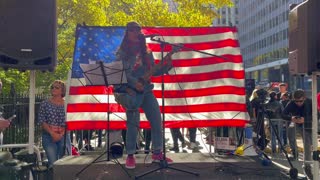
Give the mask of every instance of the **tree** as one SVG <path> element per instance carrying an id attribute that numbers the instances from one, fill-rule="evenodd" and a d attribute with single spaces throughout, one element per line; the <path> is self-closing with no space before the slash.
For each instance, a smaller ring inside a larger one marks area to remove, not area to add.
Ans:
<path id="1" fill-rule="evenodd" d="M 168 4 L 160 0 L 66 0 L 57 0 L 58 27 L 57 28 L 57 56 L 58 64 L 54 72 L 36 72 L 36 84 L 39 91 L 48 92 L 47 88 L 53 80 L 58 79 L 67 80 L 68 71 L 71 70 L 71 66 L 75 41 L 75 29 L 78 24 L 85 24 L 89 26 L 124 26 L 128 21 L 135 20 L 144 26 L 160 26 L 183 27 L 191 27 L 210 26 L 215 18 L 217 17 L 216 10 L 225 6 L 233 6 L 232 0 L 171 0 L 176 3 L 171 10 Z M 9 70 L 5 72 L 0 70 L 0 77 L 4 83 L 4 91 L 8 92 L 10 86 L 6 88 L 6 84 L 15 83 L 17 91 L 27 91 L 29 87 L 29 71 L 23 72 L 15 70 Z"/>

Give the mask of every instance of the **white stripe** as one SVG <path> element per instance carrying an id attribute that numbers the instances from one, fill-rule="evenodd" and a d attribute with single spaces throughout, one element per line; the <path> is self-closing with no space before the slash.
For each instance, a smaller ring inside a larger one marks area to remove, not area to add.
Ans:
<path id="1" fill-rule="evenodd" d="M 165 119 L 168 120 L 178 120 L 176 121 L 183 120 L 219 120 L 223 119 L 227 120 L 236 119 L 240 119 L 249 120 L 249 118 L 248 113 L 244 112 L 243 112 L 222 111 L 222 112 L 200 113 L 166 113 L 165 115 Z M 92 121 L 107 121 L 107 112 L 103 112 L 105 113 L 67 113 L 67 121 L 71 122 L 72 121 L 80 121 L 84 120 L 93 119 Z M 126 121 L 126 117 L 125 113 L 111 113 L 110 116 L 110 121 Z M 147 119 L 144 114 L 142 112 L 140 117 L 141 121 L 147 121 Z"/>
<path id="2" fill-rule="evenodd" d="M 80 86 L 81 87 L 86 85 L 85 78 L 71 78 L 71 86 Z"/>
<path id="3" fill-rule="evenodd" d="M 194 74 L 211 72 L 227 70 L 243 71 L 244 70 L 243 65 L 242 63 L 236 63 L 227 62 L 223 63 L 213 64 L 200 66 L 186 67 L 176 67 L 172 68 L 169 72 L 169 74 L 173 75 L 177 75 L 184 74 L 182 75 L 190 74 Z"/>
<path id="4" fill-rule="evenodd" d="M 165 101 L 165 105 L 168 106 L 180 106 L 197 105 L 213 103 L 238 103 L 245 104 L 245 100 L 244 96 L 240 95 L 213 95 L 211 96 L 206 96 L 187 98 L 166 98 Z M 162 105 L 162 100 L 161 98 L 157 98 L 159 105 Z"/>
<path id="5" fill-rule="evenodd" d="M 220 78 L 222 79 L 217 79 L 204 81 L 190 82 L 169 83 L 165 83 L 165 90 L 191 90 L 209 87 L 218 87 L 229 86 L 240 87 L 244 87 L 244 79 L 240 79 L 224 78 Z M 161 83 L 152 83 L 155 85 L 154 90 L 161 90 Z"/>
<path id="6" fill-rule="evenodd" d="M 202 50 L 199 52 L 191 51 L 184 51 L 178 52 L 172 55 L 172 59 L 190 59 L 190 60 L 194 58 L 206 58 L 215 56 L 230 55 L 240 55 L 240 49 L 237 47 L 224 47 L 222 48 L 212 49 L 206 50 Z M 161 59 L 161 52 L 153 52 L 154 58 L 157 59 Z M 205 53 L 209 53 L 210 54 L 203 54 Z M 203 53 L 199 53 L 201 52 L 205 52 Z"/>
<path id="7" fill-rule="evenodd" d="M 178 35 L 180 36 L 161 36 L 161 40 L 163 40 L 169 43 L 177 44 L 182 43 L 182 44 L 199 43 L 203 43 L 216 41 L 220 41 L 230 39 L 237 40 L 233 32 L 223 32 L 225 33 L 220 33 L 204 35 L 200 35 L 184 36 Z M 150 40 L 148 37 L 146 40 L 148 44 L 159 44 L 158 42 Z"/>
<path id="8" fill-rule="evenodd" d="M 107 112 L 93 112 L 95 113 L 89 112 L 78 112 L 76 113 L 67 113 L 67 119 L 71 121 L 72 120 L 86 120 L 90 119 L 95 120 L 107 120 Z M 115 120 L 117 119 L 112 118 Z"/>
<path id="9" fill-rule="evenodd" d="M 108 99 L 107 101 L 108 95 L 97 95 L 91 94 L 93 95 L 70 95 L 69 103 L 71 104 L 78 103 L 108 103 Z M 109 98 L 109 103 L 116 103 L 113 95 L 110 95 Z"/>

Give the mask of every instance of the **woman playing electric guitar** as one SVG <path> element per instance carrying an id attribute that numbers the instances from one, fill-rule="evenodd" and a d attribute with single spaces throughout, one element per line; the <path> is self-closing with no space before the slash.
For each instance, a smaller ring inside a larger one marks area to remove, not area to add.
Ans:
<path id="1" fill-rule="evenodd" d="M 171 67 L 171 56 L 166 56 L 164 62 L 162 63 L 155 64 L 152 52 L 147 47 L 145 37 L 141 31 L 141 26 L 136 22 L 129 22 L 126 27 L 127 28 L 123 40 L 117 53 L 117 60 L 121 60 L 123 63 L 128 83 L 125 85 L 115 87 L 115 95 L 116 101 L 126 109 L 127 122 L 126 145 L 127 154 L 128 154 L 126 161 L 126 168 L 131 169 L 135 168 L 135 160 L 134 155 L 136 151 L 136 140 L 138 133 L 140 118 L 139 108 L 142 108 L 151 126 L 151 130 L 152 134 L 151 137 L 153 148 L 153 152 L 152 159 L 155 161 L 163 160 L 162 149 L 163 145 L 161 115 L 159 105 L 152 91 L 154 86 L 150 81 L 150 77 L 160 75 L 168 71 Z M 167 162 L 171 163 L 172 159 L 166 158 Z"/>

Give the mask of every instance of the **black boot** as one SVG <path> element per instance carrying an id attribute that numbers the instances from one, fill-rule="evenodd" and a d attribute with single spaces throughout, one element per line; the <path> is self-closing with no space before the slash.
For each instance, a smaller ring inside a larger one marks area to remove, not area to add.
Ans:
<path id="1" fill-rule="evenodd" d="M 168 149 L 171 151 L 178 152 L 179 152 L 179 148 L 178 145 L 174 145 L 173 148 Z"/>

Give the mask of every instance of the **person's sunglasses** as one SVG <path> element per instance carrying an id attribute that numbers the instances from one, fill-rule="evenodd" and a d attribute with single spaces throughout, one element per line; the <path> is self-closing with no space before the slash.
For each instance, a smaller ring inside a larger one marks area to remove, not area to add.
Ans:
<path id="1" fill-rule="evenodd" d="M 62 87 L 58 86 L 51 86 L 51 89 L 60 89 Z"/>
<path id="2" fill-rule="evenodd" d="M 294 100 L 294 102 L 299 103 L 304 102 L 304 100 Z"/>
<path id="3" fill-rule="evenodd" d="M 128 28 L 128 31 L 131 32 L 140 32 L 141 30 L 141 28 L 139 27 L 132 27 Z"/>

